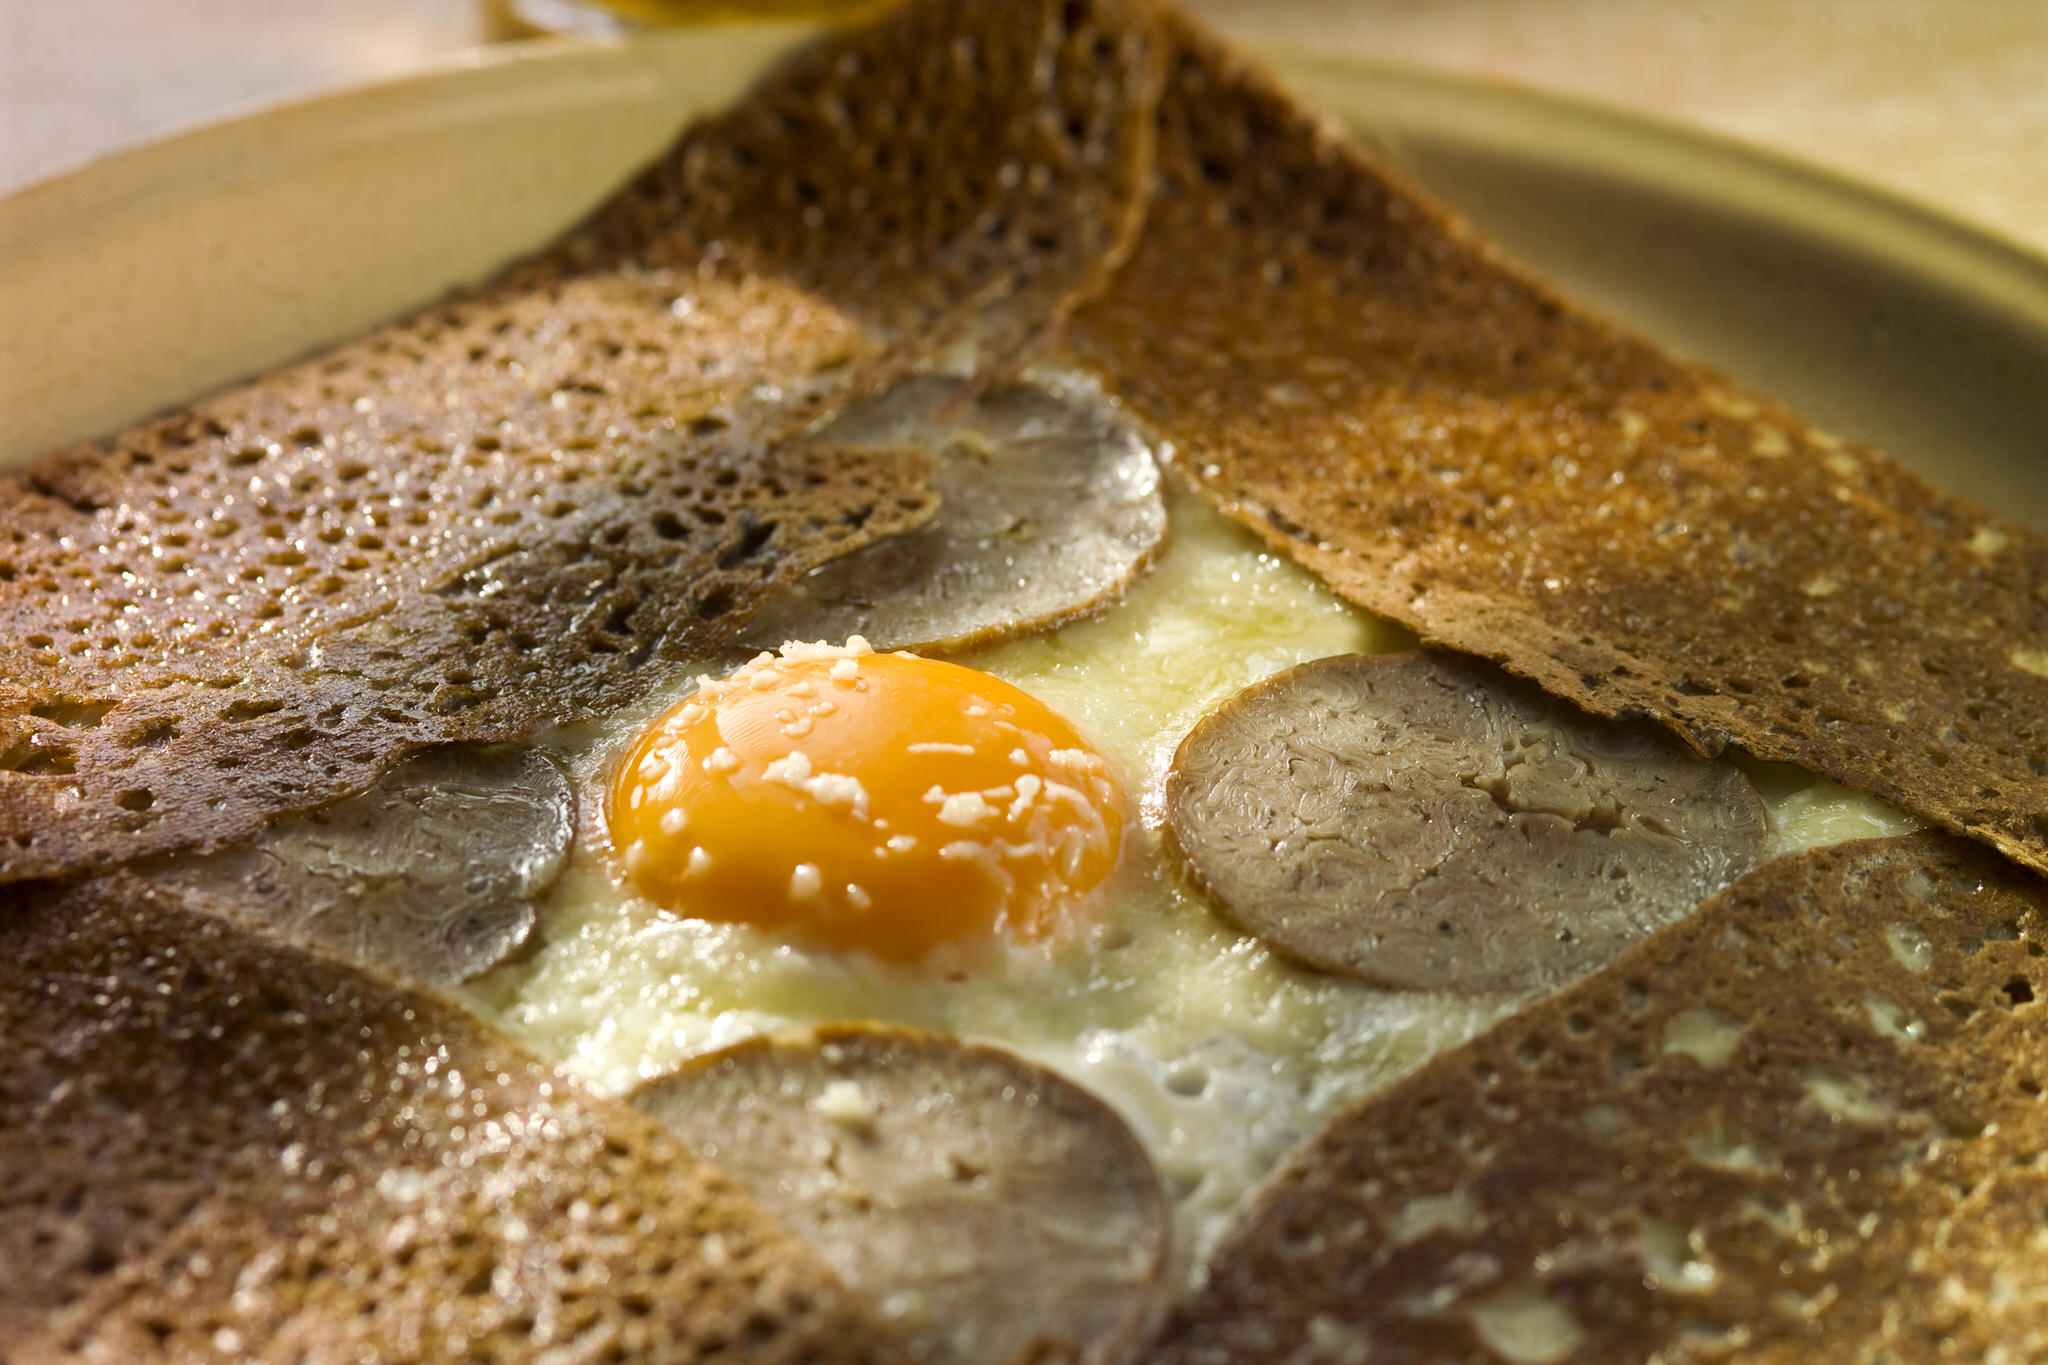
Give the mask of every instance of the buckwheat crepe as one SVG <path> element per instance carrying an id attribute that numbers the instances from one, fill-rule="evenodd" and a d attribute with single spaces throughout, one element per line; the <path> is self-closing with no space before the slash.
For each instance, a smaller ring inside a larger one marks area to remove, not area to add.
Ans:
<path id="1" fill-rule="evenodd" d="M 946 363 L 984 394 L 1041 359 L 1086 370 L 1173 450 L 1183 478 L 1346 598 L 1596 715 L 1650 718 L 1704 754 L 1732 745 L 1873 791 L 1948 832 L 1772 863 L 1576 986 L 1335 1118 L 1251 1207 L 1143 1359 L 1633 1358 L 1646 1349 L 1788 1359 L 1814 1345 L 1869 1355 L 2043 1349 L 2041 1097 L 2048 801 L 2048 542 L 1580 311 L 1488 249 L 1177 14 L 1143 0 L 914 1 L 872 26 L 806 47 L 731 111 L 700 124 L 570 237 L 476 288 L 355 342 L 17 471 L 0 495 L 0 929 L 1 1015 L 0 1252 L 22 1292 L 0 1320 L 8 1357 L 334 1356 L 364 1345 L 388 1357 L 894 1359 L 902 1343 L 744 1195 L 633 1116 L 582 1094 L 437 998 L 120 872 L 141 856 L 232 847 L 294 815 L 364 794 L 419 750 L 510 740 L 603 712 L 728 643 L 802 574 L 927 523 L 939 510 L 927 461 L 913 452 L 829 442 L 830 418 L 896 380 Z"/>

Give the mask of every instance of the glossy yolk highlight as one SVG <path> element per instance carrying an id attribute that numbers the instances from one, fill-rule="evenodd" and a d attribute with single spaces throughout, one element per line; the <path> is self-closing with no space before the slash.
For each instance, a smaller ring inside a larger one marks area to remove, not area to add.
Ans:
<path id="1" fill-rule="evenodd" d="M 771 931 L 901 962 L 917 960 L 942 943 L 970 944 L 991 935 L 1019 944 L 1058 939 L 1085 917 L 1085 895 L 1116 862 L 1125 802 L 1109 766 L 1069 722 L 1038 700 L 990 674 L 912 655 L 872 653 L 857 637 L 845 647 L 789 646 L 779 655 L 763 655 L 723 680 L 702 680 L 696 694 L 648 727 L 629 751 L 611 787 L 608 817 L 612 841 L 636 887 L 659 905 L 689 917 L 751 923 Z"/>

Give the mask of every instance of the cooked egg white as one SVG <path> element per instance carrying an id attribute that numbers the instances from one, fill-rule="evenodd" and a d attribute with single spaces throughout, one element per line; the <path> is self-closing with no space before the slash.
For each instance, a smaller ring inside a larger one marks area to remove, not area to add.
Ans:
<path id="1" fill-rule="evenodd" d="M 472 984 L 469 1002 L 489 1020 L 604 1091 L 621 1092 L 669 1070 L 681 1059 L 765 1031 L 842 1019 L 881 1019 L 998 1043 L 1060 1071 L 1114 1104 L 1151 1151 L 1177 1203 L 1176 1283 L 1185 1283 L 1231 1211 L 1284 1153 L 1337 1107 L 1476 1033 L 1513 1002 L 1385 990 L 1295 967 L 1219 920 L 1181 885 L 1159 833 L 1162 784 L 1176 744 L 1204 712 L 1239 689 L 1286 667 L 1325 655 L 1412 647 L 1413 636 L 1352 608 L 1187 492 L 1173 491 L 1173 541 L 1157 567 L 1116 606 L 1088 622 L 966 654 L 958 661 L 997 675 L 1066 715 L 1116 769 L 1134 807 L 1116 867 L 1091 892 L 1089 927 L 1052 950 L 1027 946 L 971 970 L 891 963 L 868 953 L 799 947 L 756 925 L 681 918 L 640 896 L 606 839 L 603 794 L 643 726 L 681 700 L 663 696 L 604 725 L 550 736 L 570 756 L 583 802 L 578 845 L 543 917 L 540 947 Z M 1892 808 L 1788 769 L 1754 764 L 1780 851 L 1913 828 Z"/>

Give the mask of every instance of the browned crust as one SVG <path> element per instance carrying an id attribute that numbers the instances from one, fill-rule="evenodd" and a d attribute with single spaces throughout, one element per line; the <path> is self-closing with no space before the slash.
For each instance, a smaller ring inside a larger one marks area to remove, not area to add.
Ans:
<path id="1" fill-rule="evenodd" d="M 1338 1115 L 1286 1166 L 1214 1253 L 1205 1285 L 1178 1313 L 1151 1359 L 1179 1363 L 1281 1358 L 1312 1339 L 1334 1360 L 1494 1360 L 1471 1311 L 1515 1285 L 1556 1305 L 1577 1328 L 1573 1362 L 1636 1361 L 1732 1347 L 1743 1361 L 1982 1359 L 1995 1346 L 2022 1360 L 2048 1353 L 2048 1258 L 2039 1254 L 2048 1205 L 2048 1072 L 2048 885 L 1962 840 L 1931 834 L 1843 845 L 1771 863 L 1603 971 Z"/>
<path id="2" fill-rule="evenodd" d="M 1842 446 L 1783 409 L 1587 316 L 1503 262 L 1212 43 L 1183 30 L 1161 105 L 1160 182 L 1137 251 L 1069 330 L 1077 355 L 1180 448 L 1183 467 L 1209 497 L 1356 602 L 1413 628 L 1429 642 L 1484 656 L 1599 714 L 1646 713 L 1710 754 L 1729 742 L 1863 787 L 2039 869 L 2048 869 L 2048 541 L 1938 491 L 1874 451 Z"/>
<path id="3" fill-rule="evenodd" d="M 628 1108 L 592 1097 L 449 1002 L 243 926 L 184 910 L 131 881 L 105 878 L 61 895 L 0 894 L 0 1256 L 9 1290 L 0 1307 L 0 1353 L 15 1362 L 86 1359 L 442 1360 L 619 1359 L 876 1362 L 900 1359 L 889 1335 L 802 1245 L 775 1229 L 739 1190 Z"/>
<path id="4" fill-rule="evenodd" d="M 975 342 L 984 377 L 1002 377 L 1058 326 L 1078 301 L 1098 291 L 1135 244 L 1151 187 L 1154 112 L 1166 49 L 1153 0 L 914 0 L 853 37 L 797 51 L 771 81 L 654 167 L 562 251 L 576 258 L 614 255 L 681 214 L 704 228 L 671 262 L 692 267 L 704 249 L 745 269 L 791 280 L 890 336 Z"/>
<path id="5" fill-rule="evenodd" d="M 834 395 L 873 345 L 852 321 L 788 285 L 621 269 L 490 288 L 91 448 L 55 454 L 15 477 L 5 494 L 23 511 L 0 536 L 0 628 L 11 663 L 0 685 L 0 880 L 45 875 L 251 834 L 268 817 L 361 791 L 408 751 L 430 742 L 504 740 L 633 694 L 728 637 L 775 587 L 821 560 L 919 522 L 933 510 L 921 459 L 896 452 L 833 452 L 776 441 Z"/>

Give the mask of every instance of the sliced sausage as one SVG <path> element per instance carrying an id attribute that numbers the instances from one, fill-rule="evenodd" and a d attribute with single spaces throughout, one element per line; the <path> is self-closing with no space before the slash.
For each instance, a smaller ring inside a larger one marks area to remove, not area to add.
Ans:
<path id="1" fill-rule="evenodd" d="M 211 912 L 246 915 L 435 984 L 454 984 L 478 975 L 519 947 L 533 928 L 537 904 L 563 866 L 572 831 L 575 798 L 558 764 L 539 750 L 456 745 L 425 751 L 402 763 L 369 791 L 302 815 L 282 818 L 248 841 L 206 855 L 169 855 L 138 865 L 148 879 Z"/>
<path id="2" fill-rule="evenodd" d="M 920 449 L 934 462 L 941 510 L 923 527 L 821 566 L 768 605 L 745 632 L 756 648 L 774 648 L 789 640 L 866 638 L 878 649 L 959 646 L 1026 632 L 1079 616 L 1119 594 L 1153 557 L 1167 532 L 1159 472 L 1150 448 L 1099 399 L 1025 384 L 1002 385 L 976 397 L 958 379 L 921 374 L 842 414 L 818 435 L 838 447 Z"/>
<path id="3" fill-rule="evenodd" d="M 1738 767 L 1700 759 L 1650 724 L 1596 720 L 1478 662 L 1428 653 L 1325 658 L 1284 672 L 1237 695 L 1201 722 L 1180 746 L 1165 790 L 1167 828 L 1187 867 L 1226 917 L 1301 962 L 1397 987 L 1481 992 L 1553 987 L 1587 973 L 1761 862 L 1768 827 L 1762 801 Z"/>
<path id="4" fill-rule="evenodd" d="M 807 1237 L 848 1283 L 867 1292 L 908 1339 L 918 1360 L 970 1365 L 1061 1359 L 1099 1363 L 1126 1359 L 1150 1321 L 1168 1249 L 1172 1213 L 1160 1181 L 1138 1140 L 1105 1104 L 1055 1074 L 998 1049 L 910 1031 L 837 1025 L 794 1039 L 756 1039 L 701 1058 L 639 1090 L 632 1100 L 737 1180 L 783 1223 Z"/>

